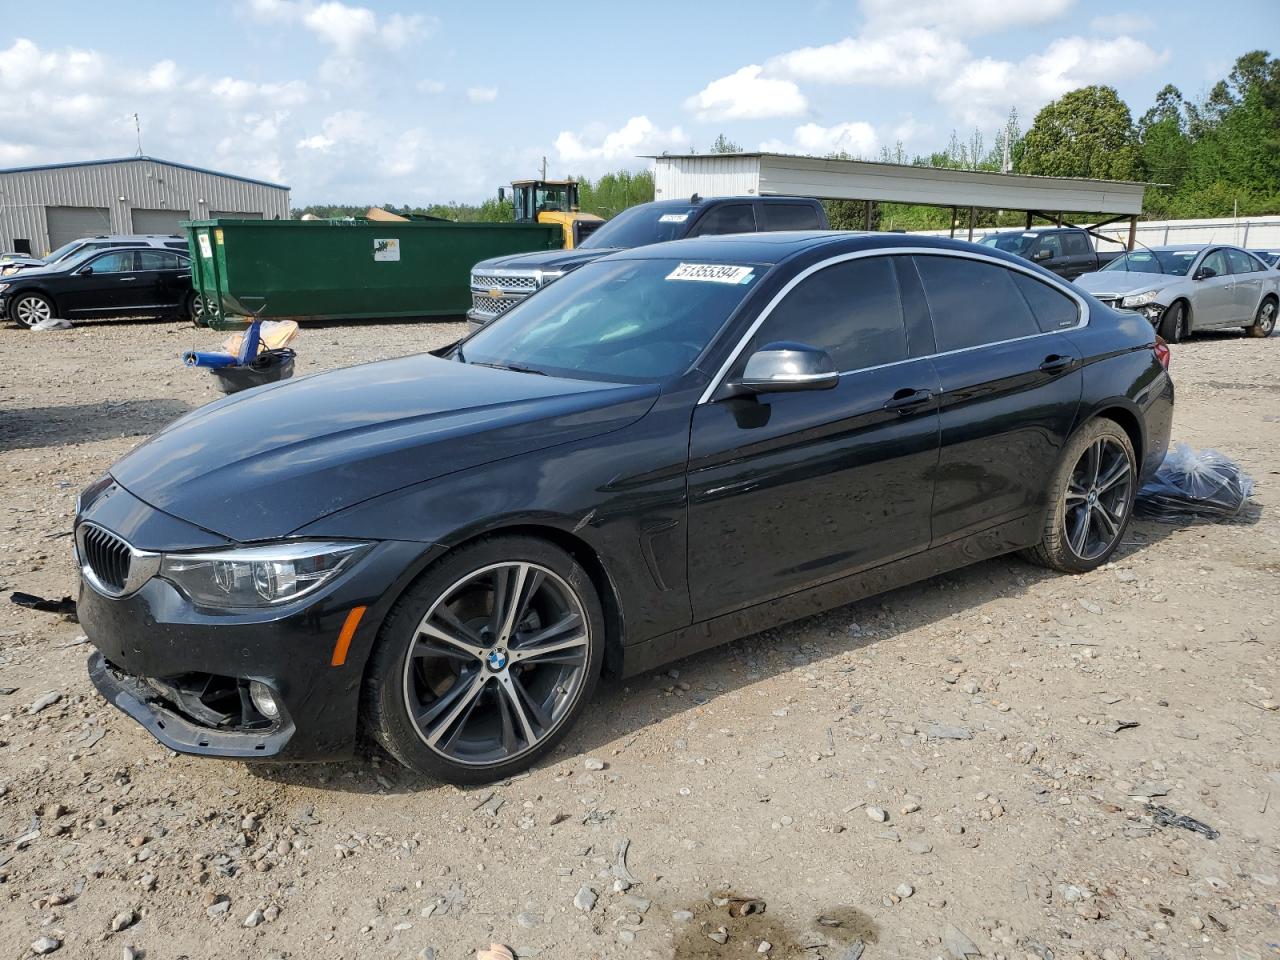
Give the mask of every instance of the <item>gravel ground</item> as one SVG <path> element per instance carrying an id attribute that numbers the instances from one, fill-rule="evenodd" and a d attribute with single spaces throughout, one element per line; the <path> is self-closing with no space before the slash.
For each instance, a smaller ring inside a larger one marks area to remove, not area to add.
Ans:
<path id="1" fill-rule="evenodd" d="M 334 766 L 250 766 L 173 755 L 94 693 L 77 625 L 10 605 L 0 637 L 0 958 L 47 952 L 79 958 L 469 958 L 492 941 L 540 958 L 963 958 L 1269 957 L 1280 953 L 1280 732 L 1276 576 L 1280 571 L 1280 341 L 1215 335 L 1173 348 L 1179 394 L 1174 438 L 1236 456 L 1259 481 L 1253 517 L 1215 526 L 1136 523 L 1113 563 L 1088 576 L 1062 577 L 1003 558 L 734 643 L 627 682 L 606 682 L 562 750 L 526 776 L 474 791 L 438 785 L 376 758 Z M 179 351 L 217 339 L 180 324 L 104 322 L 43 334 L 0 328 L 0 588 L 56 597 L 76 591 L 67 533 L 76 492 L 164 422 L 216 396 L 208 374 L 179 366 Z M 299 374 L 431 348 L 459 335 L 460 323 L 307 327 L 299 339 Z M 1145 799 L 1217 830 L 1216 840 L 1154 815 Z"/>

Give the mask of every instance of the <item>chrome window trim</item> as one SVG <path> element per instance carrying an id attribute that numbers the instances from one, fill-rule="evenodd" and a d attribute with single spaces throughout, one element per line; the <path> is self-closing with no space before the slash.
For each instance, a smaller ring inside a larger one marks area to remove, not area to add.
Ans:
<path id="1" fill-rule="evenodd" d="M 1018 271 L 1055 289 L 1071 298 L 1078 306 L 1080 318 L 1075 326 L 946 351 L 941 351 L 918 357 L 910 357 L 888 363 L 841 372 L 839 376 L 951 355 L 1078 330 L 1088 325 L 1090 318 L 1089 304 L 1085 299 L 1058 279 L 1044 276 L 1032 268 L 975 252 L 928 247 L 899 247 L 857 251 L 841 254 L 813 264 L 794 277 L 771 299 L 738 342 L 700 397 L 696 405 L 707 404 L 751 339 L 781 301 L 802 281 L 818 271 L 837 264 L 853 260 L 879 256 L 916 255 L 947 256 L 978 261 Z"/>

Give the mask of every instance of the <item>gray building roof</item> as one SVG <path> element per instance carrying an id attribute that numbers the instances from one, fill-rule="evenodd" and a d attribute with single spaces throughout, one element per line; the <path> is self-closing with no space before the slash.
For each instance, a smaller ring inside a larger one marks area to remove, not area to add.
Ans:
<path id="1" fill-rule="evenodd" d="M 130 163 L 145 161 L 207 175 L 226 178 L 242 182 L 276 189 L 289 190 L 288 186 L 276 183 L 213 170 L 145 155 L 136 155 L 128 157 L 83 161 L 77 161 L 49 164 L 7 168 L 0 168 L 0 175 L 16 173 L 34 172 L 83 167 Z"/>

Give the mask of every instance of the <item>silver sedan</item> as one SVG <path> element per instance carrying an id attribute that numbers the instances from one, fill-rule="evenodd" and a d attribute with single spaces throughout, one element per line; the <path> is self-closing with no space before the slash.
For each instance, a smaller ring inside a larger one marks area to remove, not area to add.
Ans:
<path id="1" fill-rule="evenodd" d="M 1177 342 L 1196 331 L 1242 326 L 1250 336 L 1268 337 L 1275 327 L 1280 297 L 1280 274 L 1251 253 L 1234 246 L 1207 244 L 1162 246 L 1131 251 L 1096 272 L 1084 274 L 1074 283 L 1111 307 L 1141 311 L 1166 341 Z"/>

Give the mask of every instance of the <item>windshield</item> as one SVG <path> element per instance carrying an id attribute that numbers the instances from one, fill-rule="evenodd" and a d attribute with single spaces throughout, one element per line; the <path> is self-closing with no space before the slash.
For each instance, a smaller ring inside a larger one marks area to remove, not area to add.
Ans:
<path id="1" fill-rule="evenodd" d="M 1193 263 L 1200 254 L 1200 250 L 1181 250 L 1175 251 L 1153 250 L 1130 251 L 1102 268 L 1103 271 L 1112 271 L 1158 273 L 1179 276 L 1187 275 Z"/>
<path id="2" fill-rule="evenodd" d="M 72 252 L 85 245 L 85 241 L 81 239 L 77 239 L 69 242 L 61 246 L 47 255 L 44 259 L 46 263 L 55 263 Z"/>
<path id="3" fill-rule="evenodd" d="M 600 261 L 583 267 L 539 291 L 480 330 L 454 352 L 454 359 L 576 379 L 631 383 L 653 383 L 677 375 L 690 367 L 767 268 L 746 264 L 688 264 L 672 259 Z"/>
<path id="4" fill-rule="evenodd" d="M 980 244 L 986 246 L 995 248 L 999 250 L 1016 254 L 1022 254 L 1030 247 L 1036 238 L 1036 234 L 1002 233 L 987 236 L 981 239 Z"/>
<path id="5" fill-rule="evenodd" d="M 682 237 L 696 208 L 692 206 L 669 206 L 657 207 L 645 204 L 627 209 L 605 223 L 580 244 L 580 248 L 629 248 L 664 242 Z"/>

